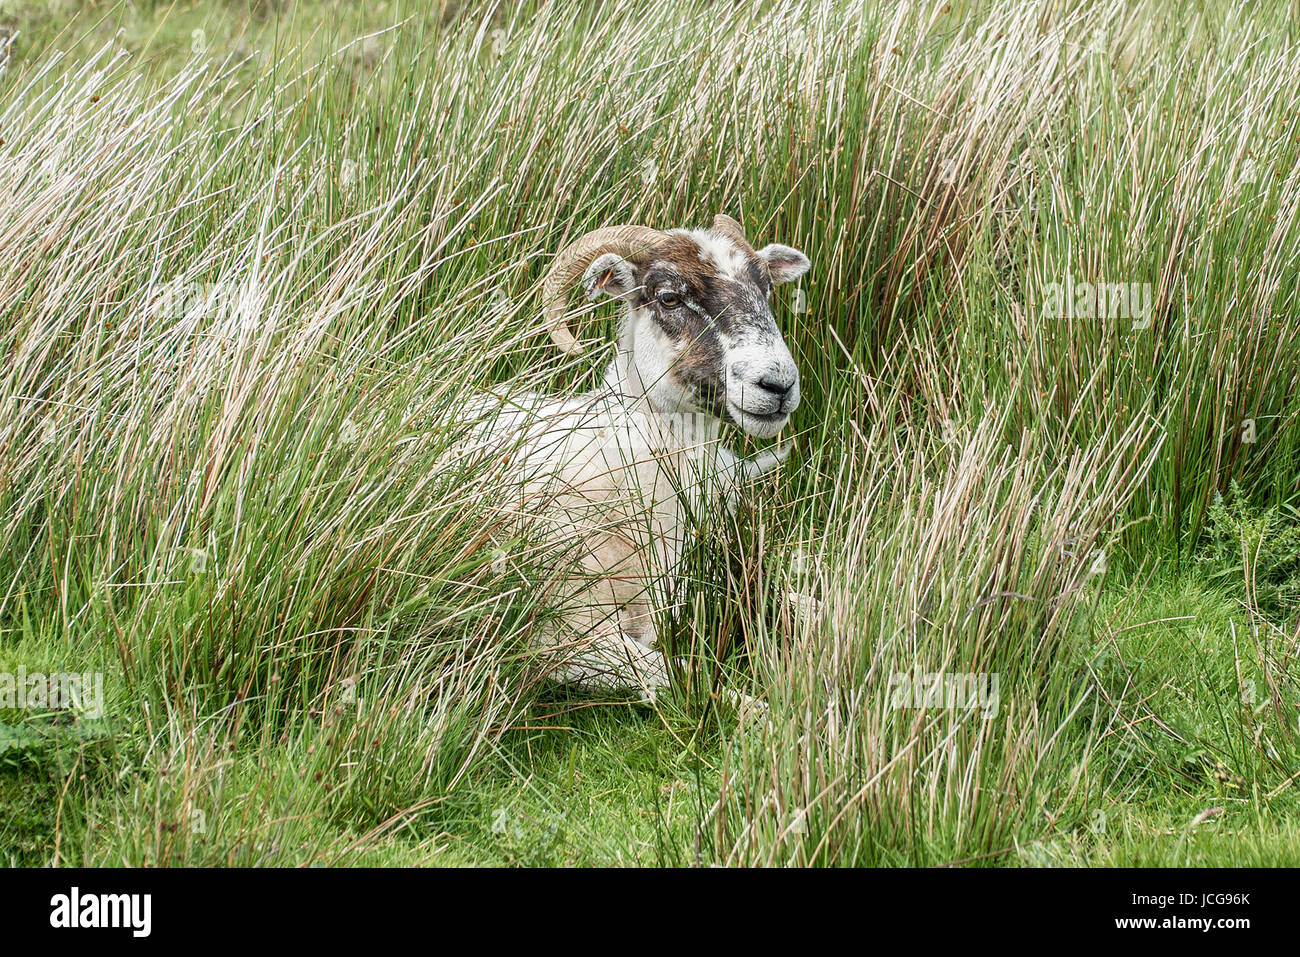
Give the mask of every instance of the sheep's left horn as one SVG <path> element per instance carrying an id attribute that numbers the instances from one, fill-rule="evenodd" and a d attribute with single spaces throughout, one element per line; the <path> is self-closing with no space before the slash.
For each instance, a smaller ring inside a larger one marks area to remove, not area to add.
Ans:
<path id="1" fill-rule="evenodd" d="M 653 228 L 634 225 L 622 225 L 598 229 L 585 234 L 557 254 L 542 282 L 545 324 L 552 339 L 561 350 L 572 355 L 580 350 L 580 345 L 568 327 L 567 314 L 567 294 L 571 286 L 599 255 L 611 252 L 630 260 L 637 260 L 649 249 L 661 241 L 665 234 Z"/>
<path id="2" fill-rule="evenodd" d="M 714 231 L 729 235 L 744 243 L 748 243 L 743 226 L 735 219 L 725 214 L 718 214 L 714 216 L 712 227 Z"/>

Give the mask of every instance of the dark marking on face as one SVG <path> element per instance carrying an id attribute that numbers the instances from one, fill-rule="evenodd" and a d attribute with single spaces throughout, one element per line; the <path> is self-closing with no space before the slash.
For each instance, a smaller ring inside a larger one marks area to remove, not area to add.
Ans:
<path id="1" fill-rule="evenodd" d="M 725 416 L 725 343 L 750 342 L 770 344 L 780 337 L 768 304 L 772 283 L 766 265 L 748 243 L 727 236 L 742 257 L 741 268 L 731 271 L 713 260 L 689 234 L 669 234 L 645 259 L 638 276 L 640 289 L 634 306 L 648 310 L 662 332 L 678 346 L 678 353 L 669 373 L 680 386 L 694 393 L 699 409 Z"/>

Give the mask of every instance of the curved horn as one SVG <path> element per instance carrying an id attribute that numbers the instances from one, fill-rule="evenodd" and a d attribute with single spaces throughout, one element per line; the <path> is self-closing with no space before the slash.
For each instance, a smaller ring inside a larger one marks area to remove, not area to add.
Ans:
<path id="1" fill-rule="evenodd" d="M 717 232 L 732 236 L 742 242 L 748 244 L 744 229 L 740 222 L 725 214 L 716 214 L 713 220 L 712 229 Z"/>
<path id="2" fill-rule="evenodd" d="M 542 287 L 545 323 L 552 339 L 561 350 L 570 354 L 580 351 L 580 345 L 568 327 L 566 298 L 569 288 L 597 256 L 611 252 L 628 259 L 636 259 L 650 247 L 658 243 L 665 236 L 661 231 L 647 227 L 632 225 L 624 225 L 602 228 L 586 233 L 557 254 L 543 280 Z"/>

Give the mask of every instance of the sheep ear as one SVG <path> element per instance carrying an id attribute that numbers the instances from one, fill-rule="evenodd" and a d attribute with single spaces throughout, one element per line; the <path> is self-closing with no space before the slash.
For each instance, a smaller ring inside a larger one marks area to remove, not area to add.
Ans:
<path id="1" fill-rule="evenodd" d="M 789 246 L 773 243 L 758 251 L 758 255 L 766 264 L 773 283 L 789 282 L 802 276 L 810 267 L 810 261 L 802 252 Z"/>
<path id="2" fill-rule="evenodd" d="M 584 273 L 582 282 L 585 295 L 591 301 L 603 296 L 624 297 L 628 295 L 639 285 L 632 263 L 616 253 L 605 253 L 594 260 Z"/>

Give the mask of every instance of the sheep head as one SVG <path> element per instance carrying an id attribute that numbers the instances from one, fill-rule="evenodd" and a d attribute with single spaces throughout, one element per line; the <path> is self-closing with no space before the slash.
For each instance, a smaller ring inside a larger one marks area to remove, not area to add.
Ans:
<path id="1" fill-rule="evenodd" d="M 751 435 L 771 438 L 783 427 L 800 401 L 798 370 L 772 316 L 770 301 L 772 285 L 796 279 L 809 269 L 808 257 L 794 248 L 774 243 L 755 251 L 737 220 L 719 214 L 710 229 L 661 231 L 639 226 L 614 226 L 587 233 L 557 255 L 543 282 L 547 326 L 555 343 L 568 354 L 581 350 L 567 324 L 566 294 L 579 277 L 588 300 L 614 296 L 625 303 L 621 347 L 651 407 L 661 413 L 703 413 L 735 424 Z"/>

